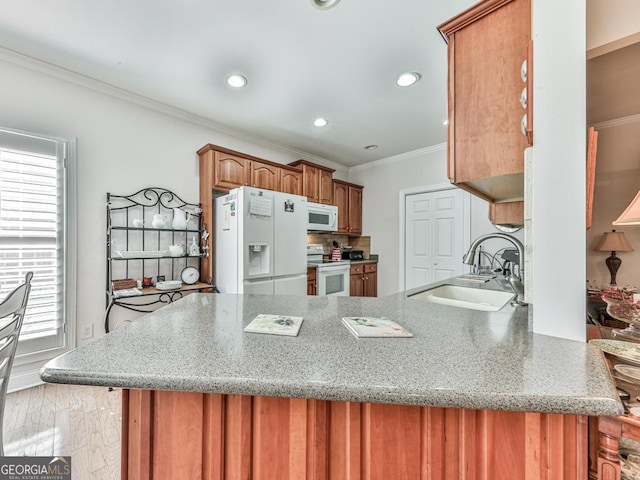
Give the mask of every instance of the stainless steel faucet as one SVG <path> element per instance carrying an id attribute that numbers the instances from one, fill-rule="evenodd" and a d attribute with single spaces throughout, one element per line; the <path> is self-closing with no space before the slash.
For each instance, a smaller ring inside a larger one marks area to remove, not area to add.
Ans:
<path id="1" fill-rule="evenodd" d="M 516 297 L 512 303 L 520 305 L 526 305 L 524 298 L 524 246 L 519 240 L 509 235 L 502 233 L 492 233 L 483 235 L 474 240 L 470 247 L 468 252 L 463 256 L 463 263 L 469 265 L 473 265 L 477 247 L 486 240 L 493 238 L 497 238 L 507 240 L 515 246 L 518 252 L 519 261 L 518 262 L 518 275 L 515 275 L 512 270 L 507 278 L 510 285 L 516 294 Z"/>

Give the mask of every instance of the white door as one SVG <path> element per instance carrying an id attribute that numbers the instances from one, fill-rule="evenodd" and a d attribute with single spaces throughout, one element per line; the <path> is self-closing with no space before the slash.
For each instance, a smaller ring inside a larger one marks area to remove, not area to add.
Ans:
<path id="1" fill-rule="evenodd" d="M 405 196 L 405 290 L 462 274 L 465 268 L 462 262 L 464 243 L 463 239 L 464 223 L 464 214 L 463 203 L 466 193 L 459 189 L 450 189 L 431 192 L 414 194 Z"/>
<path id="2" fill-rule="evenodd" d="M 307 236 L 308 209 L 306 197 L 278 192 L 274 192 L 274 277 L 289 275 L 306 274 L 307 268 Z"/>

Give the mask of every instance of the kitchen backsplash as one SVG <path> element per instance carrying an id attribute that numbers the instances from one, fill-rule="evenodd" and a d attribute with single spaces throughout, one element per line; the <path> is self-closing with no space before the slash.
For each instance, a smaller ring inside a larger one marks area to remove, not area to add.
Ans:
<path id="1" fill-rule="evenodd" d="M 370 236 L 348 237 L 350 236 L 345 235 L 326 233 L 307 233 L 307 244 L 322 244 L 326 255 L 330 255 L 333 245 L 333 241 L 336 241 L 340 247 L 346 247 L 350 246 L 355 250 L 362 250 L 363 252 L 364 259 L 369 259 L 370 255 Z"/>

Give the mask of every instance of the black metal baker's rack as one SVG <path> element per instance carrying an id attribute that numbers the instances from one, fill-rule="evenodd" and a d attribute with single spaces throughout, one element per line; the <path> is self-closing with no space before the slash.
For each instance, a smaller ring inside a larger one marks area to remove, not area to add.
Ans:
<path id="1" fill-rule="evenodd" d="M 104 319 L 105 332 L 109 333 L 110 327 L 109 317 L 114 306 L 137 312 L 146 313 L 152 311 L 160 304 L 168 304 L 180 299 L 186 292 L 210 290 L 212 285 L 200 281 L 191 285 L 185 285 L 169 290 L 163 290 L 153 287 L 136 288 L 140 293 L 134 293 L 130 296 L 120 296 L 121 290 L 114 290 L 114 280 L 123 279 L 141 280 L 145 277 L 163 277 L 167 280 L 179 280 L 182 270 L 190 265 L 200 268 L 200 259 L 209 255 L 206 239 L 208 235 L 203 220 L 201 204 L 186 202 L 175 193 L 165 188 L 151 187 L 142 189 L 130 195 L 117 195 L 107 192 L 106 264 L 106 307 Z M 171 225 L 172 213 L 177 208 L 191 215 L 185 228 L 174 229 Z M 184 255 L 176 257 L 168 254 L 168 245 L 182 244 L 184 248 Z M 151 224 L 154 215 L 166 215 L 168 220 L 167 225 L 157 228 Z M 194 235 L 200 251 L 199 255 L 192 255 L 188 252 Z"/>

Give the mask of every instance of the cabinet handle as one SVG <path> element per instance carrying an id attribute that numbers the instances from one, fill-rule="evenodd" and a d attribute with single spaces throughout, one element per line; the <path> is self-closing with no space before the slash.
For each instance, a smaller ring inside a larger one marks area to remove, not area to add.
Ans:
<path id="1" fill-rule="evenodd" d="M 527 105 L 527 87 L 525 86 L 522 90 L 520 98 L 520 103 L 524 110 L 525 109 L 526 111 Z"/>
<path id="2" fill-rule="evenodd" d="M 527 114 L 525 113 L 522 118 L 521 121 L 521 131 L 523 135 L 527 136 Z"/>

